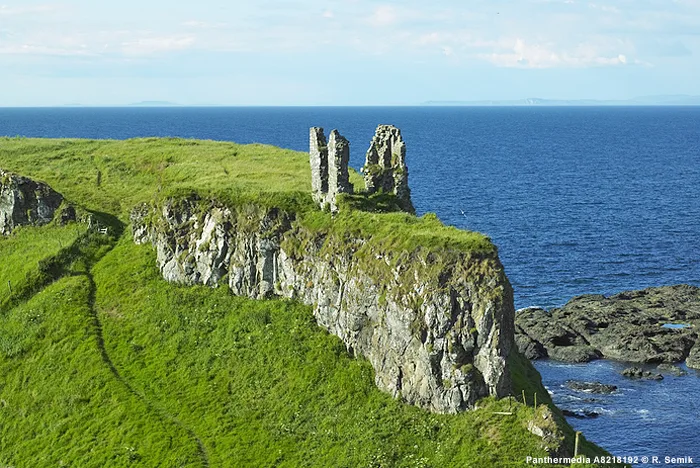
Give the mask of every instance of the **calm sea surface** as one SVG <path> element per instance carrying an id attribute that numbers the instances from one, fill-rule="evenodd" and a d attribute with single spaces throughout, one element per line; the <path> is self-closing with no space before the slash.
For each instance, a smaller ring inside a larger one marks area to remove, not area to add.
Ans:
<path id="1" fill-rule="evenodd" d="M 408 150 L 407 156 L 413 200 L 419 214 L 432 210 L 446 223 L 488 234 L 495 242 L 515 291 L 516 307 L 561 305 L 573 296 L 586 293 L 610 293 L 651 286 L 685 283 L 700 284 L 700 107 L 666 108 L 461 108 L 405 107 L 401 108 L 114 108 L 0 109 L 0 135 L 41 137 L 124 138 L 151 136 L 164 136 L 266 143 L 307 152 L 309 126 L 336 128 L 351 141 L 351 165 L 359 169 L 364 162 L 364 155 L 377 123 L 391 123 L 401 128 Z M 543 362 L 536 365 L 561 408 L 598 410 L 602 415 L 594 420 L 570 420 L 573 425 L 617 455 L 696 456 L 700 461 L 700 377 L 694 372 L 684 378 L 667 378 L 662 382 L 631 382 L 618 377 L 619 363 L 603 362 L 579 366 Z M 591 402 L 560 387 L 567 378 L 598 379 L 621 386 L 619 394 Z"/>

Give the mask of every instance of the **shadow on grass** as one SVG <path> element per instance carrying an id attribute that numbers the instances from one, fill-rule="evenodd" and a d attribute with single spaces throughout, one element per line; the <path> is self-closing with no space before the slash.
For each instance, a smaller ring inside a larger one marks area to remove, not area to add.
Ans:
<path id="1" fill-rule="evenodd" d="M 88 211 L 88 217 L 90 218 L 88 230 L 79 236 L 71 245 L 63 247 L 56 253 L 39 261 L 36 269 L 28 272 L 23 281 L 13 287 L 10 294 L 0 301 L 0 314 L 30 299 L 49 285 L 63 277 L 72 274 L 72 266 L 79 261 L 84 262 L 87 268 L 98 261 L 112 248 L 125 231 L 125 224 L 116 217 L 107 213 L 92 211 Z"/>

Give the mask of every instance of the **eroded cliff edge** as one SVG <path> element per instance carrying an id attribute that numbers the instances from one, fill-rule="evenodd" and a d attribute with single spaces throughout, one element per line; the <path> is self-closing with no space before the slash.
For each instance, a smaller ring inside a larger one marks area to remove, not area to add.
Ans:
<path id="1" fill-rule="evenodd" d="M 319 211 L 299 212 L 253 203 L 226 203 L 193 195 L 185 198 L 172 198 L 160 204 L 143 205 L 134 210 L 131 217 L 135 243 L 151 243 L 157 251 L 157 263 L 166 281 L 191 285 L 226 286 L 235 294 L 258 299 L 276 295 L 312 305 L 317 322 L 344 341 L 349 351 L 365 356 L 374 366 L 377 386 L 408 402 L 437 412 L 452 413 L 470 409 L 479 398 L 491 395 L 501 397 L 511 393 L 511 377 L 506 363 L 513 344 L 514 312 L 512 290 L 493 245 L 483 236 L 470 245 L 454 240 L 461 231 L 443 226 L 433 215 L 419 218 L 406 214 L 380 214 L 351 211 L 333 215 Z M 399 234 L 400 246 L 368 226 L 386 222 L 384 233 L 399 230 L 402 223 L 417 225 Z M 421 242 L 420 235 L 429 240 L 441 237 L 442 243 Z"/>

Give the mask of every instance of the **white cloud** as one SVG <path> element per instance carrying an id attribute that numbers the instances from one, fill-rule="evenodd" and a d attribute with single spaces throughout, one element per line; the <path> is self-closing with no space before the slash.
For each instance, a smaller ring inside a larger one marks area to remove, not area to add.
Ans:
<path id="1" fill-rule="evenodd" d="M 121 43 L 120 48 L 123 54 L 129 56 L 138 56 L 149 55 L 157 53 L 184 50 L 190 48 L 195 42 L 195 36 L 177 36 L 155 37 L 149 37 Z"/>
<path id="2" fill-rule="evenodd" d="M 380 27 L 393 25 L 397 23 L 399 18 L 397 10 L 391 6 L 385 5 L 383 6 L 377 7 L 367 20 L 369 24 L 376 27 Z"/>
<path id="3" fill-rule="evenodd" d="M 222 22 L 214 23 L 204 21 L 192 20 L 182 22 L 182 26 L 193 29 L 218 29 L 223 28 L 227 26 L 227 24 Z"/>
<path id="4" fill-rule="evenodd" d="M 432 45 L 439 44 L 442 40 L 440 33 L 436 32 L 433 32 L 420 35 L 416 41 L 415 41 L 417 45 Z"/>
<path id="5" fill-rule="evenodd" d="M 110 30 L 86 32 L 80 31 L 65 33 L 48 29 L 45 31 L 17 34 L 10 40 L 0 41 L 0 55 L 27 55 L 77 57 L 97 57 L 110 58 L 148 56 L 156 54 L 188 49 L 196 43 L 196 36 L 192 34 L 168 35 L 158 35 L 151 31 Z"/>
<path id="6" fill-rule="evenodd" d="M 565 49 L 557 50 L 553 44 L 529 43 L 518 37 L 509 51 L 498 51 L 478 54 L 478 58 L 486 60 L 499 67 L 522 68 L 577 68 L 603 66 L 619 66 L 628 64 L 628 59 L 626 55 L 621 53 L 615 54 L 607 54 L 602 51 L 594 44 L 586 43 L 569 50 Z M 638 61 L 633 61 L 634 64 L 642 64 Z"/>
<path id="7" fill-rule="evenodd" d="M 0 5 L 0 16 L 13 16 L 35 14 L 50 13 L 58 10 L 58 6 L 45 4 L 43 5 L 26 6 L 18 7 L 13 7 L 6 5 Z"/>
<path id="8" fill-rule="evenodd" d="M 605 5 L 593 3 L 589 3 L 588 6 L 593 9 L 599 10 L 603 12 L 615 14 L 617 14 L 622 13 L 620 9 L 614 6 L 610 5 Z"/>
<path id="9" fill-rule="evenodd" d="M 11 29 L 0 33 L 0 45 L 6 53 L 35 53 L 39 51 L 79 55 L 88 51 L 95 54 L 132 57 L 180 51 L 193 48 L 206 51 L 239 51 L 256 53 L 313 52 L 333 47 L 356 57 L 391 54 L 398 60 L 445 56 L 454 64 L 484 60 L 501 67 L 521 67 L 540 68 L 631 65 L 653 56 L 635 48 L 633 42 L 641 43 L 642 39 L 625 30 L 633 27 L 636 31 L 651 28 L 655 17 L 667 24 L 678 20 L 679 11 L 669 11 L 666 16 L 657 14 L 658 0 L 644 0 L 639 8 L 631 9 L 631 0 L 529 0 L 498 7 L 484 2 L 466 7 L 462 2 L 442 3 L 440 7 L 425 3 L 390 4 L 387 0 L 350 0 L 304 6 L 299 2 L 293 9 L 289 4 L 276 0 L 263 8 L 254 3 L 226 14 L 205 14 L 204 9 L 190 11 L 189 16 L 172 18 L 171 23 L 140 17 L 130 22 L 111 21 L 101 28 L 85 21 L 87 16 L 69 15 L 59 20 L 51 17 L 40 25 L 24 25 L 13 18 Z M 54 11 L 57 7 L 46 4 L 20 7 L 0 6 L 0 15 L 21 14 L 37 11 Z M 672 0 L 678 8 L 688 8 L 700 0 Z M 77 37 L 72 43 L 61 43 L 67 34 Z M 690 57 L 686 47 L 685 54 L 675 53 L 676 57 Z M 112 27 L 119 23 L 127 32 Z M 667 43 L 673 43 L 674 38 L 667 36 Z"/>
<path id="10" fill-rule="evenodd" d="M 20 44 L 18 45 L 10 45 L 0 47 L 0 55 L 27 55 L 50 56 L 73 56 L 75 57 L 80 56 L 84 57 L 95 56 L 96 54 L 85 46 L 76 48 L 52 47 L 42 45 L 24 44 Z"/>
<path id="11" fill-rule="evenodd" d="M 190 28 L 200 28 L 207 27 L 208 23 L 206 22 L 193 20 L 189 20 L 182 23 L 183 26 Z"/>

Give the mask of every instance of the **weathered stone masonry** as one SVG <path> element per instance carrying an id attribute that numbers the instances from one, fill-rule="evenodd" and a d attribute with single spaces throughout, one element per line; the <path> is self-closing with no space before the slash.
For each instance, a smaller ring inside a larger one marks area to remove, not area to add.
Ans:
<path id="1" fill-rule="evenodd" d="M 329 206 L 332 212 L 337 210 L 336 197 L 338 193 L 353 193 L 353 187 L 349 181 L 349 142 L 335 130 L 330 133 L 330 141 L 326 141 L 323 128 L 313 126 L 310 130 L 310 160 L 312 179 L 312 190 L 314 200 L 322 207 Z"/>
<path id="2" fill-rule="evenodd" d="M 408 183 L 408 169 L 406 163 L 406 146 L 399 129 L 390 125 L 379 125 L 367 151 L 365 164 L 362 169 L 364 176 L 366 194 L 385 193 L 395 195 L 403 209 L 411 213 L 415 212 L 411 199 Z M 327 143 L 323 128 L 313 126 L 310 130 L 310 158 L 313 199 L 322 207 L 329 206 L 332 211 L 337 211 L 336 196 L 341 193 L 353 193 L 353 187 L 349 181 L 349 142 L 334 129 Z"/>
<path id="3" fill-rule="evenodd" d="M 410 196 L 410 190 L 408 184 L 408 169 L 406 165 L 406 146 L 399 129 L 390 125 L 379 125 L 372 140 L 366 155 L 366 162 L 362 170 L 364 176 L 367 194 L 372 194 L 377 192 L 392 193 L 397 197 L 407 211 L 415 212 Z"/>

